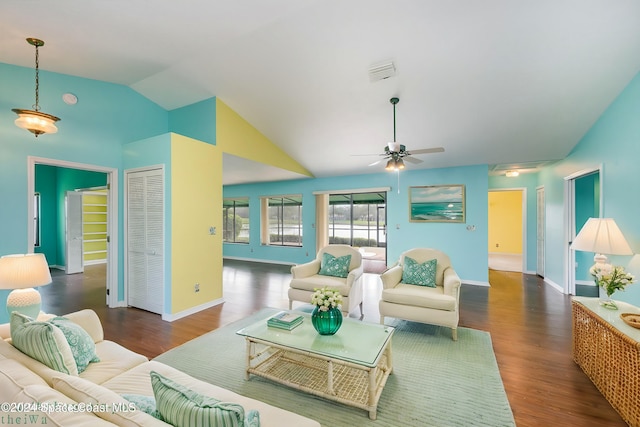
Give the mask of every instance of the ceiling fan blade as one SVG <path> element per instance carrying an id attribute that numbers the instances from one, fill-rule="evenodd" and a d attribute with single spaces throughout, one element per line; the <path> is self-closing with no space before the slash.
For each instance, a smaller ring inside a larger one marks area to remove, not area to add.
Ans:
<path id="1" fill-rule="evenodd" d="M 436 148 L 431 148 L 414 150 L 410 150 L 409 153 L 412 155 L 433 153 L 444 152 L 444 148 L 440 147 L 434 147 Z"/>
<path id="2" fill-rule="evenodd" d="M 385 160 L 387 159 L 382 158 L 384 159 L 381 159 L 368 165 L 369 166 L 373 166 L 378 164 L 384 161 Z"/>
<path id="3" fill-rule="evenodd" d="M 404 161 L 415 164 L 418 164 L 423 162 L 423 160 L 414 157 L 408 156 L 407 156 L 403 158 Z"/>

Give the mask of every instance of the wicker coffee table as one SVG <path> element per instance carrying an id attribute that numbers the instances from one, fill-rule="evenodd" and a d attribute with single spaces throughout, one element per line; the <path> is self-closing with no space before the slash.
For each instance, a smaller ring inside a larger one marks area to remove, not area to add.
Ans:
<path id="1" fill-rule="evenodd" d="M 391 340 L 394 331 L 392 327 L 345 318 L 339 331 L 334 336 L 322 336 L 317 333 L 311 323 L 310 315 L 303 313 L 304 319 L 302 324 L 291 331 L 268 327 L 267 318 L 236 332 L 246 338 L 247 354 L 246 379 L 252 374 L 263 377 L 295 389 L 348 405 L 368 410 L 370 419 L 375 420 L 378 402 L 388 377 L 392 371 Z"/>

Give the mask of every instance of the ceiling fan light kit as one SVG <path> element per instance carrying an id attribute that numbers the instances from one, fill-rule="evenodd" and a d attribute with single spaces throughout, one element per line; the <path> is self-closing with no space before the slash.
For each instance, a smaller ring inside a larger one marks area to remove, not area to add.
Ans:
<path id="1" fill-rule="evenodd" d="M 20 109 L 12 109 L 18 116 L 14 123 L 19 127 L 27 130 L 32 133 L 37 137 L 42 134 L 47 133 L 56 133 L 58 130 L 54 122 L 61 120 L 57 117 L 40 111 L 39 100 L 39 61 L 38 48 L 44 45 L 44 41 L 34 38 L 27 38 L 26 41 L 30 44 L 35 47 L 35 103 L 32 110 Z"/>

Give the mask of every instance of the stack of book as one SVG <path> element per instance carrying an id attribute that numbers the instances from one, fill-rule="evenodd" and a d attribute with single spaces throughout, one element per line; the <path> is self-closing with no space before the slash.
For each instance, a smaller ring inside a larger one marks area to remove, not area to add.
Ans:
<path id="1" fill-rule="evenodd" d="M 267 320 L 267 324 L 269 327 L 273 327 L 281 329 L 291 330 L 300 325 L 303 321 L 303 316 L 298 314 L 283 311 L 271 317 Z"/>

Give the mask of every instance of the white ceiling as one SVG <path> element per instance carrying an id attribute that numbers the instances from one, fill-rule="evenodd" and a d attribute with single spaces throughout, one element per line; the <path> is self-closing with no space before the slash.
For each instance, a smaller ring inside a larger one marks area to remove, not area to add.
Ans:
<path id="1" fill-rule="evenodd" d="M 47 42 L 40 52 L 41 69 L 128 85 L 168 110 L 217 96 L 317 177 L 382 171 L 385 165 L 366 166 L 378 158 L 352 155 L 380 153 L 393 136 L 391 96 L 397 96 L 397 138 L 408 150 L 442 146 L 446 152 L 419 156 L 425 163 L 408 168 L 540 162 L 564 158 L 640 69 L 640 2 L 636 0 L 255 0 L 55 0 L 1 0 L 0 7 L 0 62 L 33 67 L 34 49 L 23 39 L 34 36 Z M 279 171 L 272 176 L 263 169 L 249 168 L 233 182 L 295 178 L 299 175 Z M 369 81 L 369 67 L 393 60 L 398 71 L 395 77 L 373 83 Z M 230 168 L 225 166 L 226 183 Z"/>

